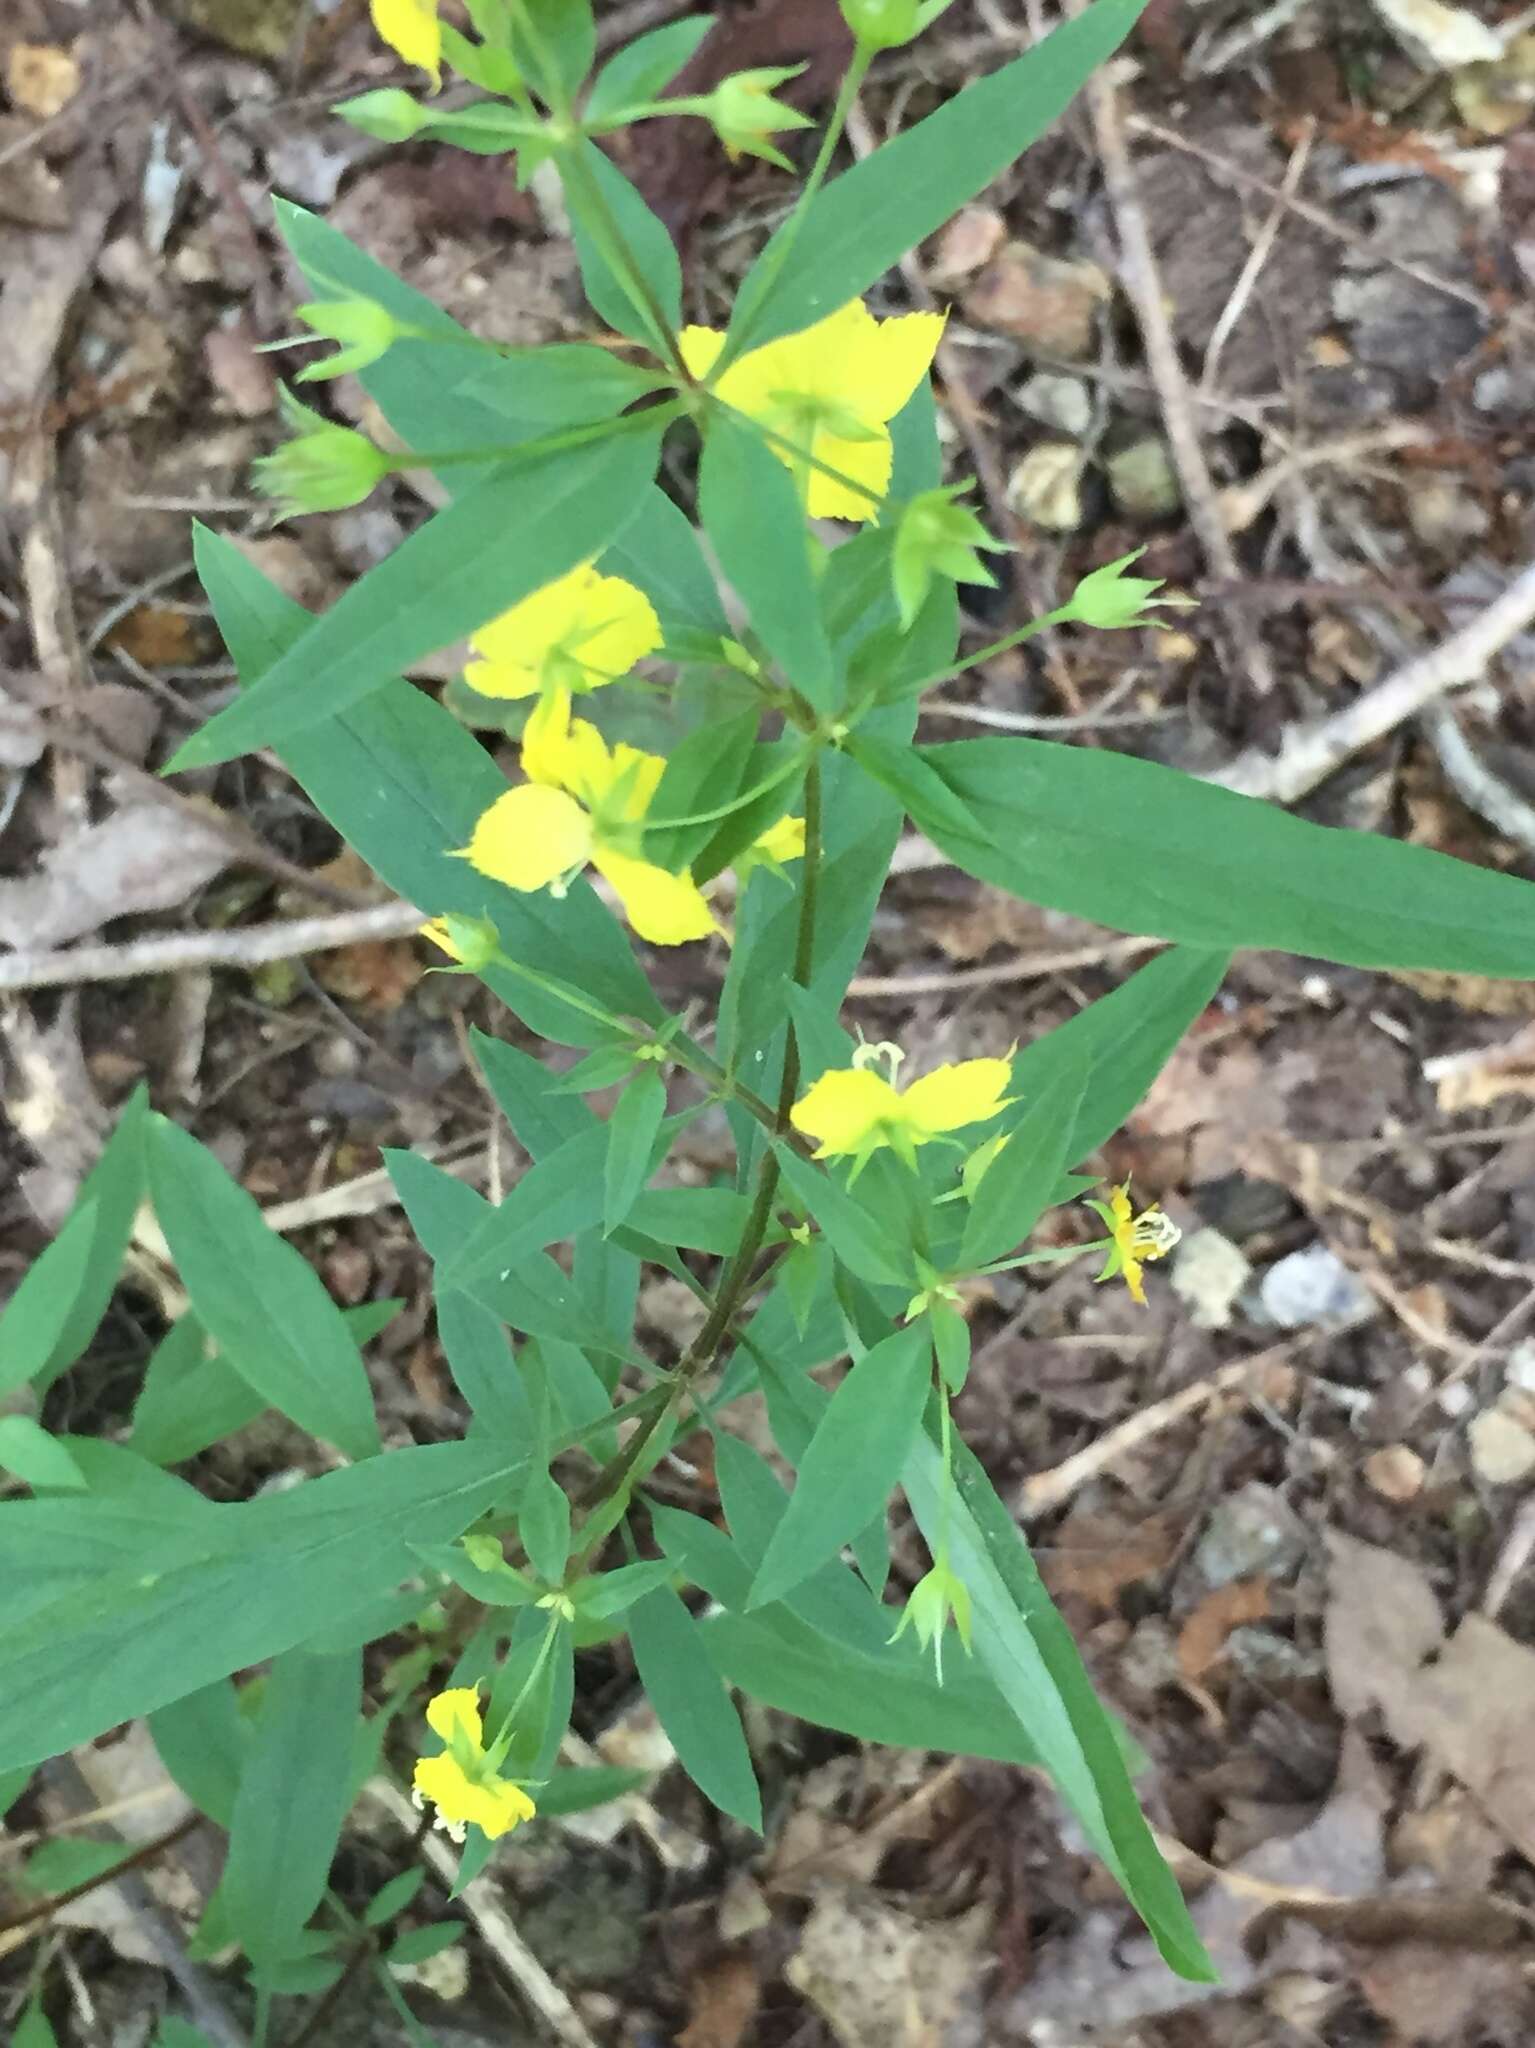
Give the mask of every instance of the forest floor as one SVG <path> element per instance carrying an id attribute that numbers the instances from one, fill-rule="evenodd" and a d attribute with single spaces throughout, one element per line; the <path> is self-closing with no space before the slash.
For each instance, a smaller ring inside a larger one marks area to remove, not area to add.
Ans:
<path id="1" fill-rule="evenodd" d="M 1144 1312 L 1076 1266 L 972 1304 L 977 1359 L 959 1420 L 1028 1533 L 1098 1682 L 1150 1755 L 1145 1793 L 1223 1976 L 1209 1994 L 1167 1976 L 1045 1784 L 993 1765 L 873 1753 L 761 1712 L 749 1724 L 772 1815 L 762 1843 L 707 1814 L 674 1770 L 607 1826 L 533 1829 L 507 1847 L 462 1948 L 419 1968 L 406 1995 L 438 2042 L 711 2048 L 936 2048 L 941 2044 L 1512 2048 L 1535 2035 L 1535 1002 L 1530 985 L 1362 972 L 1249 953 L 1099 1165 L 1163 1203 L 1185 1233 Z M 267 756 L 165 786 L 151 771 L 231 694 L 233 674 L 190 569 L 189 517 L 208 519 L 302 602 L 319 608 L 396 546 L 428 508 L 408 477 L 351 511 L 276 527 L 249 465 L 281 439 L 272 354 L 302 293 L 270 224 L 273 192 L 318 210 L 482 335 L 517 343 L 580 335 L 588 321 L 555 196 L 518 190 L 504 160 L 378 146 L 329 116 L 333 101 L 404 78 L 354 0 L 7 0 L 0 33 L 0 465 L 8 507 L 0 601 L 0 1295 L 49 1238 L 134 1083 L 215 1149 L 347 1304 L 405 1298 L 369 1359 L 393 1441 L 454 1435 L 460 1414 L 430 1323 L 427 1267 L 378 1171 L 381 1145 L 411 1145 L 496 1185 L 523 1163 L 474 1077 L 466 1027 L 516 1032 L 465 979 L 433 975 L 411 923 Z M 939 367 L 949 457 L 1017 553 L 968 620 L 976 644 L 1045 608 L 1084 571 L 1144 544 L 1144 569 L 1200 599 L 1166 634 L 1063 637 L 995 661 L 923 708 L 928 738 L 1020 731 L 1221 773 L 1323 822 L 1385 832 L 1529 877 L 1535 854 L 1535 561 L 1535 11 L 1508 0 L 1152 0 L 1127 61 L 876 296 L 882 311 L 928 297 L 952 310 Z M 1116 985 L 1151 948 L 989 890 L 911 844 L 886 891 L 846 1014 L 932 1062 L 1006 1050 Z M 59 1964 L 61 2041 L 143 2048 L 214 1868 L 198 1833 L 142 1875 L 67 1909 L 38 1936 Z M 659 126 L 630 139 L 624 162 L 682 246 L 691 317 L 716 320 L 786 193 L 781 175 Z M 960 0 L 920 44 L 877 67 L 850 138 L 860 152 L 1028 43 L 1055 11 L 1041 0 Z M 105 1811 L 130 1845 L 166 1826 L 153 1749 L 130 1729 L 27 1797 L 0 1833 L 0 1875 L 69 1813 Z M 54 1426 L 120 1433 L 174 1297 L 149 1260 L 128 1276 L 93 1355 L 48 1397 Z M 723 5 L 705 67 L 806 63 L 794 91 L 819 115 L 845 54 L 834 0 Z M 625 1662 L 603 1654 L 581 1669 L 577 1730 L 612 1759 L 656 1757 Z M 199 1485 L 237 1498 L 303 1464 L 304 1440 L 269 1415 L 199 1461 Z M 724 955 L 694 946 L 649 961 L 671 1003 L 710 1010 Z M 399 2023 L 362 1999 L 325 2017 L 323 2042 L 394 2043 Z M 660 1279 L 641 1304 L 660 1353 L 687 1337 L 691 1297 Z M 399 1846 L 386 1830 L 348 1840 L 337 1881 L 377 1885 Z M 605 48 L 690 7 L 633 0 L 599 11 Z M 0 1943 L 0 2033 L 39 1953 Z M 664 1483 L 707 1510 L 711 1473 L 678 1465 Z M 205 1966 L 194 1979 L 215 2020 L 239 1995 Z M 299 949 L 268 937 L 291 918 L 336 920 Z M 723 1164 L 702 1121 L 687 1163 L 701 1177 Z M 363 394 L 343 379 L 321 402 L 360 419 Z M 915 1537 L 896 1530 L 897 1577 L 923 1569 Z M 453 650 L 414 679 L 452 689 Z M 1505 59 L 1464 63 L 1492 28 Z"/>

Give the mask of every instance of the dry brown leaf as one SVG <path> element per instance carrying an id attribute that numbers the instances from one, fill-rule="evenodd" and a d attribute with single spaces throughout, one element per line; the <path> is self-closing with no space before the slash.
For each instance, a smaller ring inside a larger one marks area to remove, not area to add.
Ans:
<path id="1" fill-rule="evenodd" d="M 1177 1652 L 1180 1671 L 1190 1681 L 1200 1680 L 1223 1656 L 1228 1637 L 1236 1627 L 1265 1619 L 1270 1611 L 1270 1585 L 1265 1577 L 1231 1581 L 1214 1589 L 1201 1600 L 1183 1624 L 1178 1637 Z"/>
<path id="2" fill-rule="evenodd" d="M 231 861 L 230 839 L 210 820 L 205 824 L 195 813 L 156 803 L 125 806 L 98 824 L 82 828 L 49 849 L 36 876 L 0 882 L 0 942 L 15 947 L 58 947 L 127 914 L 176 908 Z"/>
<path id="3" fill-rule="evenodd" d="M 330 993 L 346 1001 L 362 1003 L 387 1012 L 396 1009 L 421 979 L 427 967 L 410 940 L 363 940 L 316 957 L 314 964 L 315 979 Z"/>
<path id="4" fill-rule="evenodd" d="M 1349 1721 L 1385 1703 L 1442 1643 L 1443 1625 L 1438 1601 L 1422 1572 L 1405 1558 L 1334 1531 L 1329 1533 L 1329 1596 L 1324 1622 L 1324 1648 L 1334 1702 Z"/>
<path id="5" fill-rule="evenodd" d="M 1358 1974 L 1358 1986 L 1377 2015 L 1389 2025 L 1405 2048 L 1430 2048 L 1467 2039 L 1467 2023 L 1475 2013 L 1485 2022 L 1490 2008 L 1520 1993 L 1524 1970 L 1515 1956 L 1456 1951 L 1424 1942 L 1401 1942 L 1380 1950 Z"/>
<path id="6" fill-rule="evenodd" d="M 12 46 L 6 61 L 6 88 L 12 103 L 25 112 L 45 120 L 59 114 L 80 88 L 80 66 L 69 50 L 58 45 L 18 42 Z"/>
<path id="7" fill-rule="evenodd" d="M 1440 1109 L 1448 1113 L 1484 1107 L 1506 1094 L 1535 1095 L 1535 1023 L 1531 1023 L 1498 1045 L 1439 1056 L 1424 1063 L 1423 1076 L 1435 1083 Z"/>
<path id="8" fill-rule="evenodd" d="M 188 664 L 197 657 L 199 636 L 197 622 L 186 613 L 151 604 L 142 604 L 131 610 L 109 636 L 107 644 L 121 649 L 144 667 L 151 668 Z"/>
<path id="9" fill-rule="evenodd" d="M 677 2048 L 737 2048 L 761 2005 L 761 1986 L 757 1971 L 746 1957 L 725 1957 L 701 1973 L 690 1985 L 691 2015 L 687 2026 L 677 2038 Z"/>
<path id="10" fill-rule="evenodd" d="M 979 1987 L 992 1914 L 985 1907 L 941 1923 L 917 1918 L 888 1895 L 846 1889 L 821 1896 L 802 1931 L 800 1947 L 786 1967 L 787 1980 L 817 2008 L 842 2048 L 938 2048 L 963 2014 L 973 2020 L 979 2009 Z"/>
<path id="11" fill-rule="evenodd" d="M 1041 1555 L 1039 1568 L 1053 1596 L 1074 1596 L 1104 1610 L 1114 1607 L 1121 1592 L 1166 1567 L 1177 1549 L 1178 1529 L 1170 1518 L 1152 1515 L 1135 1524 L 1075 1507 L 1062 1523 L 1048 1551 Z"/>

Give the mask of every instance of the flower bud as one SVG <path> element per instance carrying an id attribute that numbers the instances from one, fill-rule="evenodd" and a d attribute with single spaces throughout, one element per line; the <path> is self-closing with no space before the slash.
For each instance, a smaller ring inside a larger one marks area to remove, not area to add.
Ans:
<path id="1" fill-rule="evenodd" d="M 1145 616 L 1152 608 L 1194 609 L 1194 601 L 1178 594 L 1156 595 L 1164 588 L 1160 580 L 1149 580 L 1128 576 L 1123 572 L 1140 558 L 1143 548 L 1110 563 L 1084 577 L 1057 615 L 1060 620 L 1077 622 L 1103 630 L 1116 630 L 1146 624 L 1166 631 L 1166 622 Z"/>
<path id="2" fill-rule="evenodd" d="M 1004 544 L 993 541 L 975 513 L 956 501 L 967 484 L 924 492 L 906 505 L 897 526 L 892 556 L 892 578 L 903 630 L 910 632 L 936 574 L 957 582 L 994 586 L 995 579 L 979 560 L 976 551 L 1006 552 Z"/>
<path id="3" fill-rule="evenodd" d="M 351 297 L 341 300 L 310 303 L 296 308 L 298 317 L 319 337 L 340 343 L 337 353 L 311 363 L 297 373 L 296 382 L 317 381 L 364 369 L 381 358 L 407 331 L 380 303 L 363 297 Z"/>
<path id="4" fill-rule="evenodd" d="M 326 420 L 284 392 L 280 395 L 283 409 L 292 426 L 307 430 L 252 466 L 256 487 L 279 501 L 282 516 L 345 509 L 365 500 L 392 468 L 391 460 L 361 433 Z"/>
<path id="5" fill-rule="evenodd" d="M 469 972 L 480 973 L 495 960 L 500 950 L 499 937 L 495 925 L 487 918 L 477 918 L 455 913 L 448 913 L 424 924 L 419 933 Z"/>
<path id="6" fill-rule="evenodd" d="M 889 1641 L 895 1642 L 910 1626 L 924 1649 L 933 1649 L 938 1680 L 942 1681 L 942 1639 L 951 1615 L 967 1653 L 971 1651 L 971 1599 L 967 1587 L 954 1573 L 945 1559 L 940 1559 L 910 1593 L 899 1624 Z"/>
<path id="7" fill-rule="evenodd" d="M 806 67 L 802 65 L 791 67 L 774 67 L 746 70 L 725 79 L 699 107 L 711 122 L 732 162 L 747 154 L 761 157 L 789 171 L 794 167 L 769 139 L 774 132 L 811 126 L 809 117 L 772 97 L 774 88 L 799 75 Z"/>
<path id="8" fill-rule="evenodd" d="M 921 26 L 919 0 L 839 0 L 843 17 L 858 43 L 869 49 L 880 50 L 904 46 L 914 39 Z"/>
<path id="9" fill-rule="evenodd" d="M 396 88 L 372 91 L 335 105 L 330 109 L 334 114 L 362 132 L 384 142 L 401 143 L 413 139 L 433 118 L 404 90 Z"/>

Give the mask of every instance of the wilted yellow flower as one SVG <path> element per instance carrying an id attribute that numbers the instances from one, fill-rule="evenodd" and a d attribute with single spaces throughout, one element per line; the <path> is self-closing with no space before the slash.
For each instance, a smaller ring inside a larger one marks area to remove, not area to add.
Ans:
<path id="1" fill-rule="evenodd" d="M 889 486 L 894 455 L 887 423 L 900 411 L 928 371 L 943 330 L 944 315 L 922 312 L 878 321 L 858 299 L 809 328 L 748 353 L 725 369 L 713 388 L 720 400 L 758 421 L 804 453 L 799 459 L 782 448 L 773 449 L 794 473 L 809 515 L 865 521 L 872 517 Z M 706 378 L 721 353 L 725 335 L 714 329 L 694 325 L 683 329 L 679 344 L 684 363 L 694 378 Z M 833 478 L 805 457 L 840 473 Z"/>
<path id="2" fill-rule="evenodd" d="M 1111 1242 L 1106 1263 L 1097 1278 L 1100 1283 L 1122 1273 L 1133 1300 L 1144 1306 L 1146 1298 L 1142 1278 L 1142 1264 L 1164 1257 L 1180 1241 L 1181 1231 L 1155 1202 L 1138 1215 L 1133 1214 L 1128 1181 L 1111 1189 L 1108 1204 L 1089 1198 L 1088 1204 L 1101 1218 L 1109 1230 Z"/>
<path id="3" fill-rule="evenodd" d="M 425 1708 L 428 1725 L 447 1745 L 439 1755 L 418 1760 L 413 1773 L 414 1801 L 418 1808 L 427 1800 L 436 1808 L 438 1822 L 455 1841 L 463 1842 L 467 1825 L 474 1824 L 493 1840 L 535 1815 L 535 1803 L 522 1786 L 499 1775 L 494 1757 L 485 1748 L 477 1688 L 454 1688 L 437 1694 Z"/>
<path id="4" fill-rule="evenodd" d="M 627 674 L 639 659 L 661 647 L 663 635 L 656 613 L 642 592 L 624 579 L 601 575 L 589 561 L 534 592 L 471 635 L 470 646 L 479 658 L 465 666 L 464 681 L 483 695 L 512 699 L 563 692 L 575 694 L 601 687 Z"/>
<path id="5" fill-rule="evenodd" d="M 642 858 L 643 821 L 664 772 L 664 759 L 621 743 L 611 748 L 589 722 L 571 719 L 568 698 L 562 692 L 538 706 L 523 737 L 522 766 L 530 781 L 503 794 L 479 819 L 465 854 L 476 870 L 518 891 L 563 893 L 571 878 L 590 862 L 613 886 L 636 933 L 655 944 L 678 944 L 710 935 L 718 927 L 702 894 L 688 873 L 675 874 Z"/>
<path id="6" fill-rule="evenodd" d="M 437 0 L 370 0 L 370 10 L 374 27 L 379 37 L 407 62 L 424 70 L 431 76 L 435 89 L 441 84 L 441 32 L 438 16 Z"/>
<path id="7" fill-rule="evenodd" d="M 902 1055 L 898 1046 L 861 1046 L 852 1067 L 824 1072 L 791 1109 L 790 1119 L 796 1129 L 818 1140 L 817 1158 L 853 1155 L 857 1173 L 875 1149 L 889 1145 L 911 1164 L 917 1147 L 961 1127 L 988 1120 L 1005 1106 L 1011 1063 L 1005 1059 L 980 1059 L 942 1065 L 901 1091 L 894 1082 Z M 871 1062 L 883 1060 L 887 1073 L 874 1072 Z"/>

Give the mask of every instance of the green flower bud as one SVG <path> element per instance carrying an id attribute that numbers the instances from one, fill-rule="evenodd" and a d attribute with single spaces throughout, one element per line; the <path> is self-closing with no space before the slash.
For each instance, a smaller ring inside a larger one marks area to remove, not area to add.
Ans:
<path id="1" fill-rule="evenodd" d="M 858 43 L 867 50 L 876 51 L 904 46 L 912 41 L 951 4 L 953 0 L 838 0 L 843 16 Z"/>
<path id="2" fill-rule="evenodd" d="M 1151 608 L 1195 609 L 1194 601 L 1179 594 L 1159 595 L 1163 583 L 1128 576 L 1123 572 L 1140 558 L 1143 548 L 1106 565 L 1083 578 L 1057 616 L 1061 621 L 1073 621 L 1104 630 L 1117 630 L 1146 624 L 1166 631 L 1166 622 L 1145 616 Z"/>
<path id="3" fill-rule="evenodd" d="M 355 297 L 335 301 L 315 302 L 296 308 L 298 317 L 319 336 L 342 344 L 335 354 L 312 363 L 297 373 L 296 382 L 317 381 L 364 369 L 381 358 L 396 341 L 409 332 L 381 305 L 370 299 Z"/>
<path id="4" fill-rule="evenodd" d="M 971 1652 L 971 1599 L 967 1588 L 949 1567 L 946 1559 L 940 1559 L 912 1591 L 891 1641 L 897 1640 L 908 1627 L 912 1628 L 923 1648 L 933 1650 L 937 1677 L 942 1681 L 942 1639 L 951 1615 L 967 1654 Z"/>
<path id="5" fill-rule="evenodd" d="M 711 122 L 732 162 L 747 154 L 760 157 L 790 171 L 792 164 L 768 139 L 775 132 L 812 126 L 810 117 L 772 98 L 774 88 L 799 75 L 807 66 L 750 69 L 727 78 L 698 107 Z"/>
<path id="6" fill-rule="evenodd" d="M 372 91 L 333 106 L 331 112 L 368 135 L 385 142 L 400 143 L 413 139 L 433 118 L 404 90 L 396 88 Z"/>
<path id="7" fill-rule="evenodd" d="M 447 913 L 422 925 L 419 933 L 469 972 L 479 974 L 498 957 L 500 951 L 499 936 L 495 926 L 488 918 L 478 918 L 456 913 Z"/>
<path id="8" fill-rule="evenodd" d="M 365 500 L 392 468 L 391 460 L 362 434 L 327 421 L 283 392 L 282 407 L 292 425 L 303 430 L 290 442 L 252 465 L 256 487 L 279 501 L 284 516 L 348 508 Z"/>
<path id="9" fill-rule="evenodd" d="M 974 512 L 955 501 L 970 483 L 926 491 L 906 504 L 897 526 L 892 557 L 892 579 L 904 632 L 911 630 L 935 575 L 943 575 L 952 581 L 993 586 L 995 579 L 979 560 L 976 551 L 1006 552 L 1005 544 L 994 542 Z"/>

